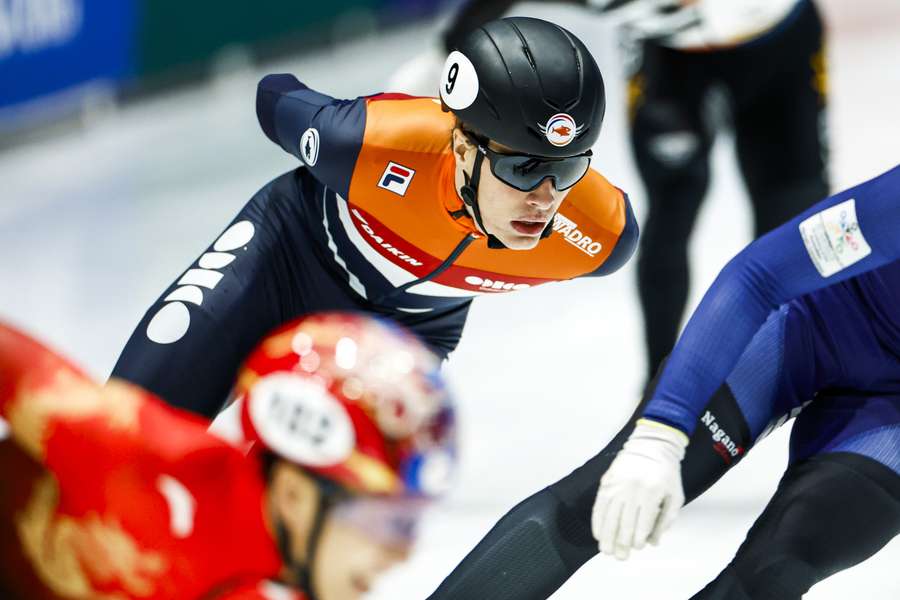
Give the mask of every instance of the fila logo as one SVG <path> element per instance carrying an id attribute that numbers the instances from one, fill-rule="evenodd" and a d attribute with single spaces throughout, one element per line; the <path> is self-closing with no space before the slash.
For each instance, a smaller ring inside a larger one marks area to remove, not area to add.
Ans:
<path id="1" fill-rule="evenodd" d="M 404 196 L 416 171 L 393 162 L 389 162 L 378 183 L 378 187 L 385 189 L 401 196 Z"/>
<path id="2" fill-rule="evenodd" d="M 472 275 L 465 277 L 465 282 L 470 285 L 479 287 L 480 291 L 489 292 L 503 292 L 521 290 L 531 288 L 530 284 L 522 283 L 517 284 L 491 280 Z"/>
<path id="3" fill-rule="evenodd" d="M 578 224 L 559 213 L 555 215 L 552 228 L 554 232 L 558 233 L 563 236 L 566 241 L 584 253 L 592 257 L 597 255 L 602 249 L 602 244 L 593 240 L 589 237 L 584 235 L 578 228 Z"/>
<path id="4" fill-rule="evenodd" d="M 216 269 L 222 269 L 231 263 L 236 257 L 230 252 L 247 245 L 255 234 L 255 226 L 247 220 L 233 224 L 215 242 L 212 249 L 201 256 L 197 264 L 198 268 L 190 268 L 178 282 L 178 287 L 163 300 L 164 304 L 151 319 L 146 330 L 147 337 L 152 341 L 159 344 L 169 344 L 180 340 L 188 330 L 190 323 L 190 315 L 186 303 L 201 306 L 203 301 L 203 288 L 214 290 L 224 275 Z"/>

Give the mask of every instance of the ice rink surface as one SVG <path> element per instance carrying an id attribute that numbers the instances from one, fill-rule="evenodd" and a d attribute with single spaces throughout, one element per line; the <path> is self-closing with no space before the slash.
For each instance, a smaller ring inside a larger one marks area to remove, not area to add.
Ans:
<path id="1" fill-rule="evenodd" d="M 419 27 L 380 37 L 364 36 L 330 50 L 224 75 L 205 85 L 94 116 L 86 127 L 0 154 L 0 316 L 32 331 L 101 377 L 107 376 L 128 336 L 149 304 L 199 255 L 251 195 L 268 180 L 294 167 L 296 161 L 269 142 L 257 127 L 253 106 L 256 80 L 267 72 L 292 72 L 311 87 L 342 98 L 382 91 L 388 75 L 405 59 L 423 50 L 431 28 Z M 389 600 L 423 598 L 510 506 L 565 474 L 597 452 L 621 426 L 636 403 L 644 369 L 633 264 L 609 279 L 570 282 L 476 301 L 462 342 L 447 365 L 461 404 L 463 439 L 461 472 L 455 492 L 427 518 L 416 556 L 384 579 L 369 598 Z M 727 563 L 775 487 L 787 461 L 787 427 L 768 438 L 705 496 L 685 510 L 660 547 L 642 551 L 625 564 L 601 556 L 586 565 L 553 597 L 558 599 L 673 600 L 689 598 Z M 832 178 L 835 190 L 865 180 L 900 162 L 900 67 L 900 11 L 893 0 L 827 1 L 824 8 L 831 26 L 830 57 Z M 613 35 L 605 23 L 573 10 L 521 4 L 517 12 L 552 18 L 587 41 L 605 72 L 609 92 L 607 119 L 594 166 L 630 195 L 639 218 L 645 213 L 643 190 L 635 174 L 624 130 L 623 89 Z M 731 140 L 726 134 L 716 145 L 714 181 L 691 247 L 695 302 L 727 259 L 749 241 L 749 209 L 735 168 Z M 806 597 L 811 600 L 900 599 L 900 540 L 895 540 L 876 557 L 817 586 Z"/>

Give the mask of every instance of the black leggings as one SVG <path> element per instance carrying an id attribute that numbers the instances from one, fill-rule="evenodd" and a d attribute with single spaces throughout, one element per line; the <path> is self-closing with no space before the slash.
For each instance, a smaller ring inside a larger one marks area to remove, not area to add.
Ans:
<path id="1" fill-rule="evenodd" d="M 486 598 L 493 600 L 526 600 L 547 598 L 586 562 L 598 553 L 598 545 L 591 533 L 591 512 L 600 479 L 632 431 L 634 422 L 642 414 L 649 392 L 628 423 L 601 452 L 571 474 L 520 503 L 504 516 L 430 597 L 434 600 Z M 687 502 L 695 499 L 714 483 L 743 456 L 750 443 L 750 434 L 736 402 L 726 386 L 713 397 L 692 437 L 683 462 L 683 483 Z"/>
<path id="2" fill-rule="evenodd" d="M 685 52 L 645 42 L 643 63 L 631 82 L 631 137 L 635 159 L 646 188 L 649 210 L 642 234 L 638 268 L 640 298 L 644 314 L 648 372 L 652 374 L 674 345 L 685 308 L 689 285 L 687 250 L 689 239 L 710 179 L 709 155 L 715 135 L 705 109 L 710 88 L 724 88 L 731 103 L 739 164 L 753 207 L 756 237 L 769 231 L 828 195 L 824 131 L 825 83 L 822 24 L 814 4 L 806 2 L 779 29 L 743 46 L 712 52 Z"/>
<path id="3" fill-rule="evenodd" d="M 869 458 L 847 452 L 820 455 L 792 465 L 785 473 L 773 498 L 751 529 L 735 557 L 715 580 L 694 596 L 691 600 L 798 600 L 816 583 L 835 573 L 860 563 L 875 554 L 900 532 L 900 479 L 892 470 Z"/>

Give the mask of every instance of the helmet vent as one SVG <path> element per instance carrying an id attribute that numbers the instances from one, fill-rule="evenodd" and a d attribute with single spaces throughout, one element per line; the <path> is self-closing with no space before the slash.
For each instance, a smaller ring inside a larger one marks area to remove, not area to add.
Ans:
<path id="1" fill-rule="evenodd" d="M 539 78 L 539 75 L 536 62 L 531 52 L 527 42 L 520 30 L 514 23 L 509 23 L 521 42 L 522 46 L 522 50 L 532 69 Z"/>
<path id="2" fill-rule="evenodd" d="M 518 26 L 514 23 L 510 21 L 510 26 L 520 40 L 522 47 L 522 51 L 532 70 L 537 81 L 538 85 L 542 92 L 543 101 L 554 110 L 559 110 L 555 103 L 547 97 L 546 90 L 541 74 L 536 61 L 526 39 Z M 536 134 L 538 132 L 532 132 Z"/>
<path id="3" fill-rule="evenodd" d="M 577 75 L 577 83 L 578 89 L 574 96 L 566 102 L 562 110 L 567 111 L 572 109 L 579 104 L 584 94 L 584 67 L 581 54 L 577 45 L 573 40 L 571 35 L 565 30 L 558 27 L 561 32 L 570 46 L 570 50 Z"/>
<path id="4" fill-rule="evenodd" d="M 501 118 L 500 113 L 495 104 L 488 96 L 486 92 L 482 88 L 481 94 L 486 106 L 490 111 L 492 115 L 495 119 L 500 120 Z"/>

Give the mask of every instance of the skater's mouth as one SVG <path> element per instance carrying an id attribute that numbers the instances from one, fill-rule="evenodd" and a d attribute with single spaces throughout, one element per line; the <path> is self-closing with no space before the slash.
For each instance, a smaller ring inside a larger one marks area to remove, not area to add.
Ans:
<path id="1" fill-rule="evenodd" d="M 364 577 L 360 575 L 355 575 L 351 577 L 351 581 L 353 588 L 361 594 L 368 593 L 371 588 L 370 582 Z"/>
<path id="2" fill-rule="evenodd" d="M 513 220 L 511 223 L 512 227 L 520 234 L 531 236 L 540 235 L 547 225 L 547 221 L 523 220 Z"/>

